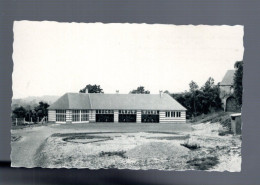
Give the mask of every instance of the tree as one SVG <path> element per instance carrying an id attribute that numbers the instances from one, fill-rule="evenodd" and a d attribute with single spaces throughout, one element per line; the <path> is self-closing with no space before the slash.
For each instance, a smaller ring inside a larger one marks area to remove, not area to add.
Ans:
<path id="1" fill-rule="evenodd" d="M 192 94 L 193 103 L 193 107 L 194 111 L 193 109 L 193 115 L 197 116 L 195 115 L 197 115 L 196 106 L 196 93 L 198 89 L 198 86 L 196 82 L 192 81 L 191 81 L 189 85 L 190 89 L 190 91 Z"/>
<path id="2" fill-rule="evenodd" d="M 16 107 L 13 111 L 13 113 L 15 118 L 25 118 L 27 111 L 23 106 L 19 106 L 21 107 Z"/>
<path id="3" fill-rule="evenodd" d="M 203 105 L 202 104 L 203 109 L 202 111 L 203 113 L 207 113 L 212 111 L 217 110 L 221 108 L 221 100 L 219 96 L 220 90 L 219 91 L 219 86 L 214 84 L 214 79 L 210 77 L 206 82 L 202 88 L 201 89 L 202 93 L 202 97 L 200 97 L 200 101 Z"/>
<path id="4" fill-rule="evenodd" d="M 88 90 L 88 93 L 104 93 L 102 87 L 101 89 L 100 85 L 98 85 L 94 84 L 96 85 L 87 84 L 89 85 L 85 85 L 87 86 L 79 91 L 81 93 L 86 93 L 86 90 Z"/>
<path id="5" fill-rule="evenodd" d="M 234 95 L 236 99 L 239 106 L 243 105 L 242 104 L 242 100 L 243 86 L 242 82 L 243 74 L 243 61 L 239 62 L 237 62 L 236 61 L 235 66 L 237 69 L 234 75 Z"/>
<path id="6" fill-rule="evenodd" d="M 41 101 L 40 103 L 39 101 L 39 105 L 35 107 L 35 110 L 34 108 L 37 118 L 38 116 L 40 120 L 41 119 L 46 116 L 48 116 L 48 109 L 47 109 L 49 106 L 49 104 Z"/>
<path id="7" fill-rule="evenodd" d="M 138 88 L 133 90 L 131 92 L 130 90 L 130 94 L 150 94 L 150 91 L 149 90 L 145 90 L 144 86 L 138 86 L 140 87 L 136 87 Z"/>
<path id="8" fill-rule="evenodd" d="M 188 119 L 189 118 L 191 117 L 193 113 L 192 112 L 193 108 L 192 99 L 192 94 L 189 92 L 183 92 L 185 93 L 170 94 L 171 96 L 187 109 L 186 115 Z"/>

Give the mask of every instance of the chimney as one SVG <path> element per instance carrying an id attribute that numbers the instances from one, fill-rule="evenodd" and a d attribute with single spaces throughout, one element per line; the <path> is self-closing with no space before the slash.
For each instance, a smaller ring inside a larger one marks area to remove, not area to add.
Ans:
<path id="1" fill-rule="evenodd" d="M 85 93 L 88 94 L 88 89 L 87 87 Z"/>
<path id="2" fill-rule="evenodd" d="M 119 94 L 119 90 L 116 90 L 116 94 Z"/>
<path id="3" fill-rule="evenodd" d="M 161 90 L 159 92 L 161 98 L 163 95 L 163 91 Z"/>

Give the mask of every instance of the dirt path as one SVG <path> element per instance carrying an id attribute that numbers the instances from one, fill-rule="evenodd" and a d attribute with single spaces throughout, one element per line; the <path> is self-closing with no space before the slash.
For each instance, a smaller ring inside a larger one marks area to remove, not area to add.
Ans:
<path id="1" fill-rule="evenodd" d="M 20 136 L 22 137 L 19 141 L 13 142 L 11 144 L 12 149 L 11 154 L 11 162 L 12 160 L 11 166 L 14 167 L 27 167 L 29 168 L 36 167 L 34 163 L 34 156 L 36 152 L 39 147 L 47 137 L 49 137 L 53 132 L 51 128 L 50 127 L 42 126 L 43 127 L 25 128 L 26 129 L 13 130 L 11 131 L 12 135 Z"/>

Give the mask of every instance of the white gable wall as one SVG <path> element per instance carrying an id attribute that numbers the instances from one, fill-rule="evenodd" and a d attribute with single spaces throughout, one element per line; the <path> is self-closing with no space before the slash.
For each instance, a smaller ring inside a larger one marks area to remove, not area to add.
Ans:
<path id="1" fill-rule="evenodd" d="M 186 111 L 174 111 L 177 112 L 181 112 L 181 116 L 179 117 L 166 117 L 166 112 L 168 111 L 160 111 L 160 123 L 186 123 Z"/>
<path id="2" fill-rule="evenodd" d="M 51 122 L 56 122 L 56 110 L 48 110 L 48 121 Z"/>

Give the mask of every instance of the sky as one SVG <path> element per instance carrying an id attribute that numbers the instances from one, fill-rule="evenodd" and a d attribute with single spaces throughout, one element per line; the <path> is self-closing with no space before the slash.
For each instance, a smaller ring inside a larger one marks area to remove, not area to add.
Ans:
<path id="1" fill-rule="evenodd" d="M 220 82 L 227 70 L 234 68 L 234 62 L 243 60 L 244 49 L 243 45 L 244 27 L 239 25 L 233 26 L 213 26 L 201 25 L 197 26 L 187 25 L 180 26 L 165 24 L 129 24 L 113 23 L 109 24 L 97 23 L 62 23 L 45 21 L 41 22 L 33 21 L 15 21 L 13 29 L 14 33 L 13 54 L 14 67 L 12 76 L 13 82 L 13 98 L 22 98 L 30 96 L 57 95 L 62 95 L 68 92 L 77 92 L 88 84 L 96 84 L 101 86 L 105 93 L 115 93 L 117 89 L 122 94 L 128 93 L 139 86 L 143 86 L 153 94 L 158 94 L 160 90 L 167 90 L 172 93 L 183 92 L 189 89 L 189 83 L 193 80 L 201 87 L 209 77 L 213 77 L 216 83 Z"/>

